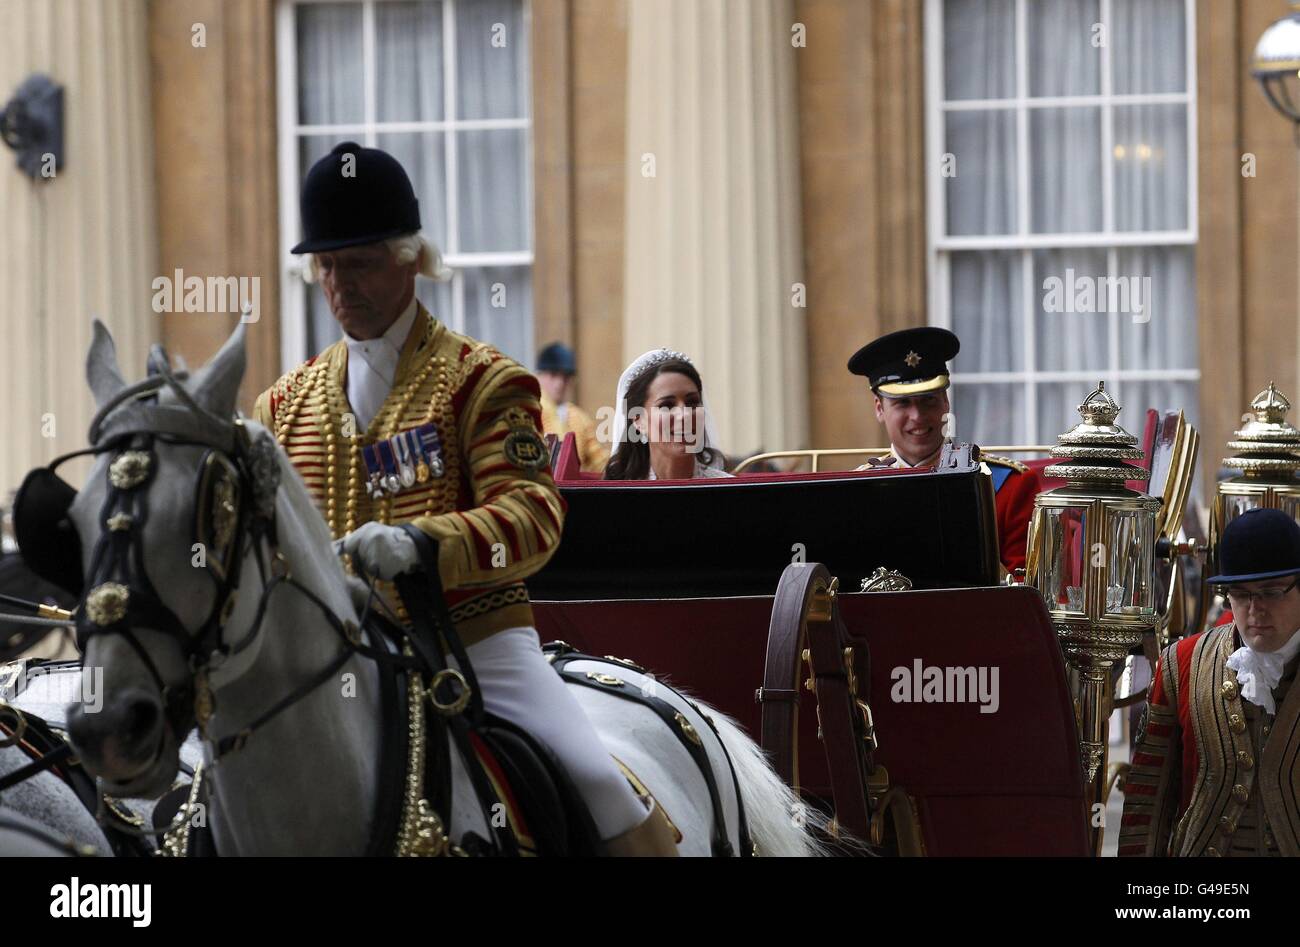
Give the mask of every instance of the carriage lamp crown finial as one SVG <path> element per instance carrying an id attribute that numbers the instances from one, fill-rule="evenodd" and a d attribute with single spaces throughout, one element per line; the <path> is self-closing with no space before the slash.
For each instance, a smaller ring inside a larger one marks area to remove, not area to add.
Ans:
<path id="1" fill-rule="evenodd" d="M 1291 403 L 1287 397 L 1279 392 L 1274 381 L 1270 380 L 1268 387 L 1256 396 L 1250 405 L 1256 414 L 1257 419 L 1263 422 L 1276 423 L 1282 422 L 1291 407 Z"/>
<path id="2" fill-rule="evenodd" d="M 1077 485 L 1098 488 L 1123 487 L 1125 482 L 1149 479 L 1150 473 L 1146 469 L 1126 462 L 1143 459 L 1145 453 L 1138 445 L 1138 438 L 1116 423 L 1121 407 L 1105 389 L 1104 380 L 1077 407 L 1082 421 L 1058 437 L 1058 445 L 1051 450 L 1051 456 L 1072 461 L 1043 468 L 1043 475 L 1050 477 L 1061 477 Z"/>
<path id="3" fill-rule="evenodd" d="M 1281 478 L 1281 482 L 1292 482 L 1300 471 L 1300 431 L 1285 419 L 1292 405 L 1290 399 L 1278 390 L 1274 381 L 1270 381 L 1268 386 L 1255 397 L 1250 404 L 1251 414 L 1243 415 L 1244 424 L 1226 446 L 1237 453 L 1221 461 L 1225 467 L 1243 472 L 1251 480 Z"/>
<path id="4" fill-rule="evenodd" d="M 1097 425 L 1113 425 L 1120 412 L 1121 408 L 1104 388 L 1104 379 L 1098 385 L 1077 408 L 1086 423 Z"/>

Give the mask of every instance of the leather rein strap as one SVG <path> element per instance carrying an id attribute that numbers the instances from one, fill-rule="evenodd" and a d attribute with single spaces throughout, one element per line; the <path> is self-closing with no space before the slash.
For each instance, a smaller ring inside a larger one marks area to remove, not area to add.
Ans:
<path id="1" fill-rule="evenodd" d="M 568 663 L 578 661 L 604 663 L 614 668 L 627 667 L 623 663 L 567 650 L 563 644 L 549 643 L 545 648 L 554 669 L 568 683 L 586 687 L 642 705 L 654 712 L 685 749 L 699 770 L 708 790 L 712 814 L 711 854 L 715 857 L 732 857 L 736 855 L 728 837 L 725 813 L 711 761 L 702 743 L 688 736 L 676 706 L 646 690 L 625 685 L 620 686 L 594 679 L 591 674 L 567 668 Z M 696 712 L 709 726 L 722 749 L 732 776 L 739 817 L 740 856 L 751 856 L 753 851 L 736 773 L 725 746 L 712 721 L 687 699 Z"/>
<path id="2" fill-rule="evenodd" d="M 819 563 L 789 565 L 782 575 L 774 601 L 769 631 L 763 685 L 754 694 L 761 707 L 761 743 L 779 775 L 798 791 L 797 727 L 803 647 L 806 642 L 818 710 L 819 732 L 827 758 L 837 824 L 863 840 L 870 838 L 871 810 L 867 782 L 873 769 L 874 732 L 869 722 L 867 691 L 870 681 L 866 643 L 858 641 L 849 649 L 849 638 L 832 590 L 833 580 L 825 566 Z"/>
<path id="3" fill-rule="evenodd" d="M 492 806 L 499 801 L 471 739 L 471 733 L 485 728 L 486 715 L 476 675 L 447 606 L 441 580 L 436 541 L 410 522 L 399 527 L 412 539 L 420 558 L 421 571 L 396 576 L 395 584 L 412 624 L 409 639 L 423 661 L 428 675 L 427 692 L 436 713 L 429 715 L 430 731 L 426 739 L 430 752 L 426 754 L 426 785 L 434 789 L 430 801 L 440 814 L 447 831 L 451 832 L 453 795 L 450 744 L 455 742 L 485 821 L 493 835 L 493 854 L 518 856 L 520 846 L 511 828 L 492 816 Z M 450 668 L 445 657 L 449 654 L 456 660 L 457 669 Z"/>

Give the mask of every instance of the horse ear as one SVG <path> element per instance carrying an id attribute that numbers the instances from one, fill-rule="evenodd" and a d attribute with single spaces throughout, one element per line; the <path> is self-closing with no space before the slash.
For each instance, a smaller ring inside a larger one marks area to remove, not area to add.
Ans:
<path id="1" fill-rule="evenodd" d="M 213 358 L 195 373 L 189 389 L 196 402 L 206 410 L 219 417 L 226 418 L 233 416 L 239 389 L 246 367 L 245 334 L 245 324 L 241 322 Z"/>
<path id="2" fill-rule="evenodd" d="M 97 318 L 93 322 L 93 336 L 86 363 L 86 376 L 97 406 L 101 407 L 127 385 L 120 371 L 114 342 L 109 331 L 102 321 Z"/>

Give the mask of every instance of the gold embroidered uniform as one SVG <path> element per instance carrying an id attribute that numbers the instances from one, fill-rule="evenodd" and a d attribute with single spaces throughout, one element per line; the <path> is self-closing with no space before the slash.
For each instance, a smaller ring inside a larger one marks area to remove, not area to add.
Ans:
<path id="1" fill-rule="evenodd" d="M 552 479 L 540 433 L 539 384 L 531 374 L 491 346 L 449 330 L 420 306 L 412 330 L 403 347 L 391 390 L 367 430 L 358 430 L 346 396 L 347 349 L 342 340 L 288 373 L 257 399 L 254 416 L 276 434 L 338 538 L 370 521 L 393 525 L 410 522 L 439 541 L 439 571 L 453 618 L 467 646 L 505 628 L 534 625 L 524 579 L 542 567 L 558 546 L 565 508 Z M 444 467 L 441 477 L 421 469 L 422 479 L 394 494 L 369 495 L 363 449 L 429 423 L 436 425 Z"/>

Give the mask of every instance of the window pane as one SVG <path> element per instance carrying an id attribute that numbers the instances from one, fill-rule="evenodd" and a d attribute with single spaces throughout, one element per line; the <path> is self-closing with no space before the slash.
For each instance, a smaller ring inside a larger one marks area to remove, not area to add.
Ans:
<path id="1" fill-rule="evenodd" d="M 949 100 L 1007 98 L 1015 96 L 1014 0 L 947 0 L 944 6 L 944 53 L 945 97 Z"/>
<path id="2" fill-rule="evenodd" d="M 364 121 L 363 86 L 362 12 L 360 3 L 318 3 L 297 6 L 297 60 L 298 120 L 302 125 Z"/>
<path id="3" fill-rule="evenodd" d="M 532 366 L 532 341 L 531 337 L 532 301 L 531 267 L 502 267 L 498 268 L 468 268 L 463 271 L 465 282 L 464 297 L 466 334 L 494 345 L 503 352 L 526 366 Z"/>
<path id="4" fill-rule="evenodd" d="M 458 3 L 456 29 L 457 117 L 462 119 L 527 118 L 528 110 L 526 74 L 528 67 L 527 39 L 521 0 L 475 0 L 475 3 Z"/>
<path id="5" fill-rule="evenodd" d="M 1187 111 L 1184 105 L 1134 105 L 1114 107 L 1114 147 L 1113 148 L 1115 220 L 1116 229 L 1130 231 L 1187 229 L 1188 164 L 1187 145 Z"/>
<path id="6" fill-rule="evenodd" d="M 1035 443 L 1044 444 L 1055 444 L 1058 436 L 1074 427 L 1082 420 L 1077 408 L 1103 377 L 1099 374 L 1097 379 L 1087 382 L 1061 382 L 1039 383 L 1037 387 L 1037 402 L 1038 422 Z M 1126 424 L 1128 412 L 1124 411 L 1120 417 L 1120 424 Z M 1113 387 L 1108 381 L 1107 388 Z"/>
<path id="7" fill-rule="evenodd" d="M 1161 412 L 1183 410 L 1188 422 L 1198 426 L 1197 383 L 1188 381 L 1145 380 L 1141 381 L 1123 380 L 1118 383 L 1115 398 L 1123 408 L 1117 422 L 1141 439 L 1145 425 L 1145 413 L 1148 408 L 1154 408 Z"/>
<path id="8" fill-rule="evenodd" d="M 1101 168 L 1101 109 L 1093 107 L 1033 109 L 1030 113 L 1030 175 L 1032 232 L 1040 233 L 1097 232 L 1103 228 Z"/>
<path id="9" fill-rule="evenodd" d="M 328 154 L 334 146 L 342 141 L 337 135 L 304 135 L 299 137 L 298 144 L 299 157 L 298 178 L 300 185 L 304 181 L 309 170 L 318 160 Z M 294 194 L 295 201 L 298 194 Z"/>
<path id="10" fill-rule="evenodd" d="M 416 295 L 419 300 L 434 317 L 445 324 L 450 324 L 452 317 L 452 299 L 453 281 L 449 280 L 440 282 L 417 276 L 416 285 Z"/>
<path id="11" fill-rule="evenodd" d="M 439 132 L 421 133 L 385 133 L 377 136 L 377 146 L 392 155 L 403 167 L 410 178 L 418 200 L 422 230 L 428 239 L 444 253 L 448 251 L 447 232 L 445 153 L 445 133 Z"/>
<path id="12" fill-rule="evenodd" d="M 992 252 L 958 252 L 951 255 L 950 278 L 952 328 L 962 342 L 956 369 L 961 372 L 1018 371 L 1023 369 L 1023 333 L 1021 259 L 1021 251 L 996 251 Z"/>
<path id="13" fill-rule="evenodd" d="M 530 249 L 526 180 L 526 135 L 523 129 L 458 132 L 459 154 L 459 252 L 498 251 L 523 251 Z"/>
<path id="14" fill-rule="evenodd" d="M 444 108 L 442 4 L 438 2 L 384 2 L 375 5 L 376 59 L 376 104 L 379 121 L 437 121 L 444 117 Z"/>
<path id="15" fill-rule="evenodd" d="M 307 286 L 307 349 L 308 355 L 316 354 L 342 337 L 341 330 L 333 316 L 320 285 L 316 283 Z"/>
<path id="16" fill-rule="evenodd" d="M 1132 301 L 1139 304 L 1130 305 L 1131 314 L 1120 320 L 1120 366 L 1125 369 L 1198 369 L 1198 355 L 1195 256 L 1193 247 L 1154 247 L 1150 248 L 1126 248 L 1118 251 L 1117 276 L 1137 278 L 1128 280 L 1129 293 Z"/>
<path id="17" fill-rule="evenodd" d="M 1100 34 L 1094 34 L 1094 26 L 1100 22 L 1099 0 L 1034 0 L 1026 5 L 1030 96 L 1100 95 L 1100 69 L 1101 49 L 1098 45 Z"/>
<path id="18" fill-rule="evenodd" d="M 955 416 L 954 433 L 957 440 L 983 445 L 1020 443 L 1023 436 L 1024 400 L 1024 386 L 1017 383 L 979 383 L 955 381 L 950 394 L 951 409 Z M 964 358 L 964 350 L 959 359 Z"/>
<path id="19" fill-rule="evenodd" d="M 1186 92 L 1186 9 L 1184 0 L 1112 0 L 1110 38 L 1112 53 L 1114 91 L 1118 94 Z"/>
<path id="20" fill-rule="evenodd" d="M 1109 316 L 1099 312 L 1097 292 L 1106 274 L 1106 255 L 1104 251 L 1071 249 L 1034 251 L 1034 258 L 1036 368 L 1043 371 L 1103 371 L 1109 368 L 1108 336 Z"/>
<path id="21" fill-rule="evenodd" d="M 946 144 L 955 161 L 953 176 L 946 178 L 948 235 L 1008 234 L 1016 232 L 1016 164 L 1014 111 L 1007 110 L 950 112 L 946 115 L 947 135 Z"/>

